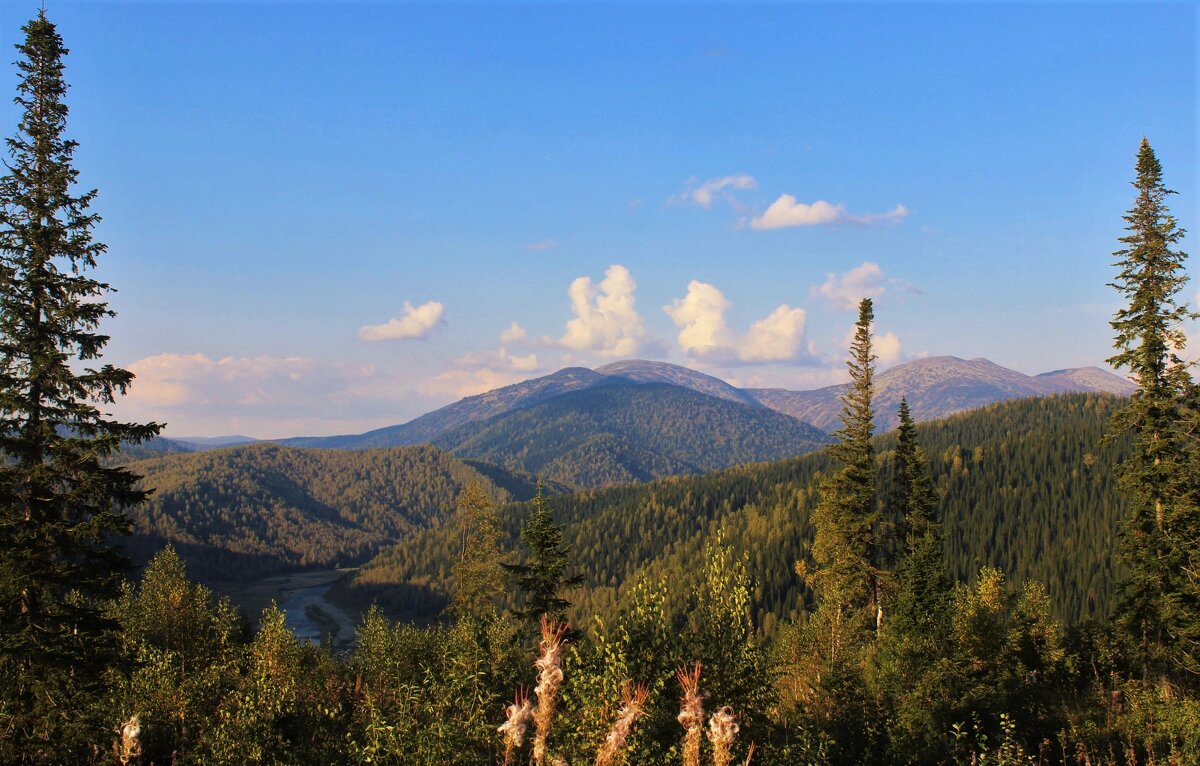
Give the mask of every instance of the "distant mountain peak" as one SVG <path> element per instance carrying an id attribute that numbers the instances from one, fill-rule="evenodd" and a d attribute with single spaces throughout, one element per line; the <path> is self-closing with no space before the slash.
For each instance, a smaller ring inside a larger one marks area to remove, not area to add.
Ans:
<path id="1" fill-rule="evenodd" d="M 673 363 L 640 359 L 625 359 L 597 368 L 594 372 L 605 375 L 622 378 L 643 384 L 650 383 L 663 383 L 679 386 L 712 396 L 757 407 L 762 405 L 755 398 L 746 392 L 716 377 Z"/>
<path id="2" fill-rule="evenodd" d="M 890 430 L 898 425 L 897 406 L 901 398 L 907 398 L 915 420 L 930 420 L 1004 400 L 1071 392 L 1096 392 L 1127 395 L 1133 391 L 1132 384 L 1118 376 L 1095 367 L 1060 370 L 1032 377 L 982 357 L 966 360 L 952 355 L 918 358 L 877 374 L 875 399 L 876 425 L 881 430 Z M 837 385 L 811 391 L 789 391 L 781 389 L 753 389 L 747 390 L 764 405 L 821 428 L 829 429 L 837 427 L 844 385 Z"/>

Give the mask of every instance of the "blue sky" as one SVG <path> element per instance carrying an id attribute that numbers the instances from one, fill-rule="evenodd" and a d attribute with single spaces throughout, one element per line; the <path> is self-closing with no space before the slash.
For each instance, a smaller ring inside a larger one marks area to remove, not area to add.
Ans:
<path id="1" fill-rule="evenodd" d="M 120 414 L 166 421 L 176 436 L 240 432 L 263 437 L 350 432 L 401 422 L 464 395 L 574 364 L 594 366 L 631 355 L 683 363 L 741 384 L 809 388 L 841 381 L 845 339 L 860 295 L 875 297 L 880 356 L 885 365 L 926 354 L 983 357 L 1028 373 L 1101 363 L 1111 353 L 1112 265 L 1138 142 L 1146 134 L 1160 155 L 1181 226 L 1197 226 L 1197 10 L 1193 3 L 429 5 L 394 3 L 52 3 L 47 10 L 67 42 L 72 134 L 83 184 L 99 188 L 97 238 L 110 246 L 98 273 L 118 288 L 107 358 L 140 376 Z M 11 45 L 38 2 L 0 3 L 0 44 Z M 13 94 L 17 75 L 11 66 L 0 72 L 0 90 Z M 6 102 L 0 120 L 11 135 L 19 114 Z"/>

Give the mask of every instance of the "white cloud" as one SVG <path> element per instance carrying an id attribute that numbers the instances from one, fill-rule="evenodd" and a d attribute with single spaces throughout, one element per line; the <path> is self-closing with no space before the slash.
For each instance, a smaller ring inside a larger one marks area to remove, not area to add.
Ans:
<path id="1" fill-rule="evenodd" d="M 884 280 L 884 273 L 877 263 L 865 262 L 840 276 L 830 272 L 825 282 L 819 287 L 814 287 L 809 291 L 812 296 L 825 298 L 838 308 L 849 309 L 855 308 L 863 298 L 877 298 L 885 293 Z"/>
<path id="2" fill-rule="evenodd" d="M 547 251 L 555 249 L 558 247 L 558 242 L 551 240 L 544 240 L 529 243 L 525 246 L 527 250 L 534 251 Z"/>
<path id="3" fill-rule="evenodd" d="M 163 353 L 134 361 L 126 366 L 136 377 L 127 395 L 114 406 L 124 418 L 167 422 L 170 433 L 178 435 L 207 435 L 245 433 L 254 436 L 281 436 L 362 431 L 403 421 L 415 413 L 414 393 L 402 380 L 371 365 L 327 361 L 302 357 L 226 357 L 215 360 L 204 354 Z"/>
<path id="4" fill-rule="evenodd" d="M 430 397 L 448 393 L 460 398 L 478 394 L 528 379 L 531 376 L 512 370 L 500 370 L 484 367 L 475 369 L 453 369 L 444 371 L 432 377 L 419 387 L 420 392 Z"/>
<path id="5" fill-rule="evenodd" d="M 680 330 L 678 339 L 681 350 L 691 356 L 701 357 L 725 351 L 732 345 L 732 338 L 727 328 L 724 315 L 733 306 L 716 286 L 693 279 L 689 284 L 686 296 L 675 300 L 671 305 L 664 307 L 664 311 Z"/>
<path id="6" fill-rule="evenodd" d="M 358 337 L 365 341 L 373 341 L 424 338 L 443 321 L 444 307 L 440 302 L 430 301 L 418 307 L 414 307 L 409 301 L 404 302 L 404 315 L 399 318 L 394 318 L 384 324 L 363 326 L 358 333 Z"/>
<path id="7" fill-rule="evenodd" d="M 878 359 L 879 364 L 887 366 L 902 360 L 900 340 L 896 334 L 890 332 L 881 336 L 876 334 L 872 339 L 872 348 Z"/>
<path id="8" fill-rule="evenodd" d="M 692 279 L 684 296 L 663 309 L 680 330 L 678 340 L 681 350 L 692 358 L 720 363 L 743 363 L 796 361 L 813 356 L 813 346 L 805 343 L 806 311 L 782 304 L 768 316 L 753 323 L 745 334 L 734 333 L 727 325 L 725 315 L 732 305 L 716 286 Z"/>
<path id="9" fill-rule="evenodd" d="M 903 354 L 901 339 L 893 332 L 881 334 L 873 334 L 871 340 L 871 351 L 877 358 L 878 365 L 886 367 L 913 358 L 917 358 L 928 355 L 927 353 L 911 354 Z M 842 348 L 848 351 L 853 343 L 856 327 L 852 325 L 843 339 Z"/>
<path id="10" fill-rule="evenodd" d="M 750 223 L 752 228 L 760 230 L 801 226 L 815 226 L 845 223 L 869 224 L 883 222 L 899 222 L 909 214 L 905 205 L 898 205 L 893 209 L 885 213 L 875 214 L 850 214 L 842 203 L 832 204 L 823 200 L 818 200 L 812 203 L 799 202 L 795 196 L 783 193 L 763 214 L 752 219 Z"/>
<path id="11" fill-rule="evenodd" d="M 594 285 L 589 277 L 580 277 L 571 282 L 568 293 L 574 318 L 568 321 L 565 334 L 559 339 L 558 344 L 570 350 L 592 352 L 602 356 L 625 357 L 636 355 L 647 336 L 642 320 L 635 307 L 636 282 L 624 266 L 615 263 L 606 270 L 605 277 L 598 285 Z"/>
<path id="12" fill-rule="evenodd" d="M 739 349 L 740 358 L 744 361 L 754 362 L 792 361 L 801 356 L 805 348 L 806 312 L 802 309 L 781 305 L 767 317 L 752 324 Z"/>
<path id="13" fill-rule="evenodd" d="M 684 191 L 667 199 L 667 204 L 693 204 L 708 209 L 718 197 L 732 203 L 736 202 L 729 190 L 754 190 L 758 188 L 758 184 L 754 178 L 746 174 L 735 174 L 719 178 L 708 179 L 701 184 L 697 178 L 688 179 Z"/>
<path id="14" fill-rule="evenodd" d="M 505 344 L 525 339 L 527 334 L 525 329 L 515 321 L 510 325 L 510 327 L 501 332 L 500 339 L 501 343 Z"/>
<path id="15" fill-rule="evenodd" d="M 439 373 L 430 378 L 419 387 L 421 393 L 431 396 L 449 393 L 461 397 L 477 394 L 529 378 L 540 366 L 537 354 L 532 352 L 523 355 L 510 352 L 509 344 L 524 340 L 527 334 L 524 328 L 515 321 L 500 333 L 500 345 L 496 349 L 465 354 L 454 360 L 453 368 Z"/>

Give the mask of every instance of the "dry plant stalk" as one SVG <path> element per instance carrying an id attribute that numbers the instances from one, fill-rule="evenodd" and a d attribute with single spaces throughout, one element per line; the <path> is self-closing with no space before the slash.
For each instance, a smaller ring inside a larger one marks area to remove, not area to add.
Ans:
<path id="1" fill-rule="evenodd" d="M 504 757 L 504 766 L 511 766 L 516 752 L 523 744 L 526 729 L 533 716 L 533 706 L 523 688 L 516 693 L 513 704 L 506 705 L 504 709 L 506 720 L 497 730 L 503 735 L 505 744 Z"/>
<path id="2" fill-rule="evenodd" d="M 756 744 L 752 741 L 750 745 L 748 750 L 746 759 L 743 766 L 750 766 L 751 761 L 756 749 Z"/>
<path id="3" fill-rule="evenodd" d="M 700 766 L 701 733 L 704 719 L 703 704 L 703 696 L 698 689 L 701 670 L 701 664 L 697 662 L 690 671 L 685 668 L 678 669 L 677 674 L 683 693 L 681 699 L 680 712 L 677 719 L 685 731 L 683 754 L 683 766 Z"/>
<path id="4" fill-rule="evenodd" d="M 117 759 L 123 766 L 127 766 L 130 762 L 140 758 L 141 752 L 140 732 L 141 732 L 139 715 L 134 714 L 115 730 L 120 736 L 120 741 L 114 743 Z"/>
<path id="5" fill-rule="evenodd" d="M 630 682 L 625 682 L 622 691 L 622 705 L 603 746 L 599 749 L 594 766 L 613 766 L 623 761 L 623 750 L 634 722 L 644 713 L 644 709 L 649 693 L 644 685 L 633 686 Z"/>
<path id="6" fill-rule="evenodd" d="M 546 761 L 546 746 L 559 688 L 563 680 L 562 659 L 563 638 L 569 626 L 543 616 L 541 623 L 540 654 L 534 665 L 539 670 L 538 683 L 534 690 L 538 701 L 533 717 L 535 728 L 532 762 L 536 766 L 544 766 Z"/>
<path id="7" fill-rule="evenodd" d="M 739 729 L 734 713 L 730 706 L 724 706 L 710 717 L 708 737 L 713 749 L 713 766 L 728 766 L 732 760 L 732 746 Z"/>

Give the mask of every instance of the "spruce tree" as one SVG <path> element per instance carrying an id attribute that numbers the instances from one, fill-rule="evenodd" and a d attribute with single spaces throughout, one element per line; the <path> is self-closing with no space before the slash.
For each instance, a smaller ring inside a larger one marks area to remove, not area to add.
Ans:
<path id="1" fill-rule="evenodd" d="M 843 399 L 842 428 L 834 434 L 839 441 L 829 448 L 829 453 L 842 467 L 821 483 L 819 503 L 813 514 L 813 524 L 816 530 L 812 553 L 817 570 L 811 578 L 818 589 L 822 604 L 838 611 L 867 607 L 878 628 L 881 570 L 875 565 L 879 550 L 877 535 L 880 519 L 876 506 L 876 476 L 872 438 L 874 425 L 872 408 L 874 364 L 871 342 L 873 308 L 871 299 L 862 299 L 848 363 L 851 380 Z"/>
<path id="2" fill-rule="evenodd" d="M 535 627 L 544 615 L 562 619 L 572 602 L 559 595 L 565 590 L 583 583 L 581 575 L 569 575 L 569 548 L 563 540 L 562 526 L 554 521 L 543 497 L 541 484 L 539 483 L 532 510 L 522 530 L 520 538 L 526 552 L 524 564 L 502 564 L 509 574 L 517 590 L 521 606 L 514 610 L 515 615 Z"/>
<path id="3" fill-rule="evenodd" d="M 103 299 L 110 286 L 87 275 L 106 248 L 90 235 L 98 217 L 88 210 L 96 192 L 76 193 L 75 142 L 64 137 L 67 114 L 63 41 L 44 13 L 24 25 L 25 41 L 17 45 L 21 78 L 15 101 L 24 112 L 15 136 L 8 139 L 7 173 L 0 179 L 0 708 L 0 761 L 24 763 L 77 762 L 86 743 L 104 743 L 114 722 L 91 721 L 85 710 L 116 654 L 115 623 L 102 614 L 101 601 L 116 595 L 127 563 L 111 540 L 130 529 L 121 510 L 144 500 L 131 471 L 105 464 L 122 442 L 138 442 L 156 435 L 160 426 L 116 422 L 100 409 L 125 392 L 133 374 L 110 365 L 94 366 L 109 338 L 97 331 L 102 320 L 112 315 Z"/>
<path id="4" fill-rule="evenodd" d="M 892 515 L 902 520 L 904 544 L 896 575 L 897 585 L 892 629 L 918 634 L 928 634 L 939 620 L 943 620 L 952 587 L 946 572 L 940 524 L 937 514 L 938 499 L 933 487 L 926 458 L 917 440 L 915 427 L 906 399 L 902 398 L 898 412 L 900 421 L 896 450 L 893 457 L 893 491 L 889 500 Z"/>
<path id="5" fill-rule="evenodd" d="M 1128 370 L 1139 386 L 1127 406 L 1113 417 L 1109 436 L 1132 435 L 1132 454 L 1120 467 L 1120 485 L 1130 504 L 1122 530 L 1122 554 L 1129 571 L 1119 620 L 1132 642 L 1144 678 L 1164 683 L 1190 675 L 1193 682 L 1200 677 L 1200 586 L 1197 577 L 1198 514 L 1195 502 L 1196 469 L 1187 460 L 1193 438 L 1187 427 L 1186 405 L 1194 388 L 1187 363 L 1179 357 L 1186 341 L 1180 323 L 1196 316 L 1178 296 L 1189 280 L 1184 271 L 1186 255 L 1176 247 L 1185 235 L 1165 203 L 1171 191 L 1164 186 L 1162 167 L 1148 141 L 1143 138 L 1137 157 L 1134 206 L 1124 216 L 1127 234 L 1119 239 L 1125 247 L 1115 252 L 1119 273 L 1112 285 L 1129 302 L 1112 319 L 1117 353 L 1107 361 L 1116 368 Z"/>

